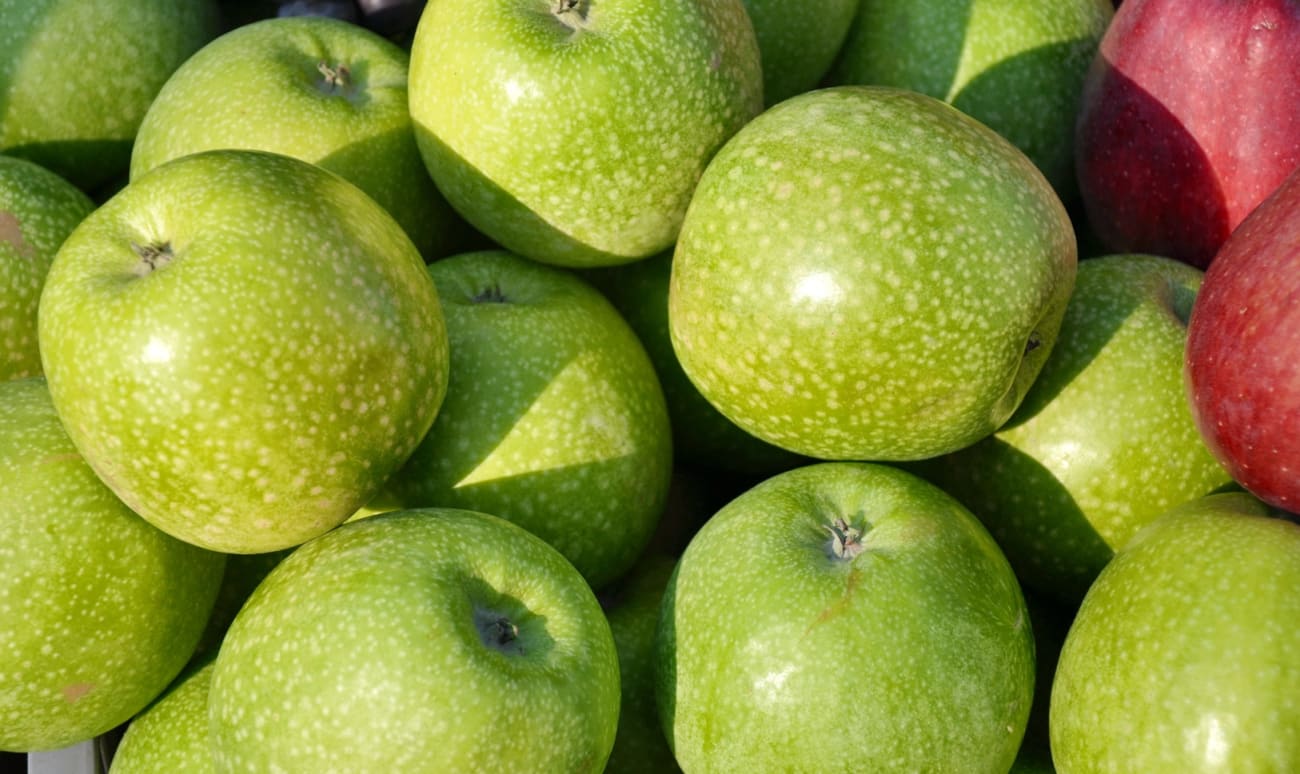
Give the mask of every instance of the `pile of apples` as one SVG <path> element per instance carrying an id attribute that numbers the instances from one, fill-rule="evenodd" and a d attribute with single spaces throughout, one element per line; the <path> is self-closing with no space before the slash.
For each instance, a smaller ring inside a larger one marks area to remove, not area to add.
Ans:
<path id="1" fill-rule="evenodd" d="M 1300 3 L 1295 0 L 969 0 L 562 0 L 287 2 L 192 0 L 0 0 L 0 750 L 24 754 L 106 739 L 114 772 L 1300 771 L 1300 173 Z"/>

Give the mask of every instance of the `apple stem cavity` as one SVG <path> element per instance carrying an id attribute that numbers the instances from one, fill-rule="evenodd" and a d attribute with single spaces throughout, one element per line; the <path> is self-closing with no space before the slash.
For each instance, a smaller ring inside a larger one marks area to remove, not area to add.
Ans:
<path id="1" fill-rule="evenodd" d="M 475 303 L 507 303 L 508 299 L 501 289 L 499 284 L 494 283 L 473 295 L 471 300 Z"/>
<path id="2" fill-rule="evenodd" d="M 340 63 L 331 66 L 328 62 L 323 60 L 317 63 L 317 69 L 323 77 L 322 86 L 325 93 L 338 93 L 347 88 L 351 82 L 351 72 L 346 64 Z"/>
<path id="3" fill-rule="evenodd" d="M 158 270 L 168 265 L 175 256 L 169 242 L 153 243 L 143 245 L 132 242 L 131 247 L 139 257 L 140 261 L 136 266 L 137 275 L 142 276 Z"/>
<path id="4" fill-rule="evenodd" d="M 842 560 L 851 560 L 858 556 L 865 548 L 861 541 L 862 535 L 862 530 L 852 526 L 843 518 L 837 517 L 831 525 L 825 527 L 831 536 L 829 553 L 832 558 Z"/>
<path id="5" fill-rule="evenodd" d="M 485 645 L 506 654 L 523 655 L 524 651 L 523 643 L 519 640 L 519 627 L 508 618 L 488 610 L 476 610 L 475 615 L 475 622 L 482 641 Z"/>
<path id="6" fill-rule="evenodd" d="M 575 31 L 586 29 L 590 4 L 590 0 L 554 0 L 551 10 L 556 19 L 566 26 Z"/>

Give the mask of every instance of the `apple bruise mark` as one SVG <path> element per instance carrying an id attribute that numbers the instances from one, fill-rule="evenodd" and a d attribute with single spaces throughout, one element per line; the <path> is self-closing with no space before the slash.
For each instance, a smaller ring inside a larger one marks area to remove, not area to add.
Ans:
<path id="1" fill-rule="evenodd" d="M 476 609 L 474 614 L 476 627 L 484 645 L 505 654 L 520 656 L 524 655 L 524 645 L 519 639 L 519 627 L 508 618 L 488 610 Z"/>
<path id="2" fill-rule="evenodd" d="M 36 254 L 35 249 L 25 241 L 21 229 L 21 223 L 13 213 L 6 211 L 0 211 L 0 242 L 6 242 L 12 245 L 19 256 L 28 260 L 34 259 Z"/>
<path id="3" fill-rule="evenodd" d="M 588 17 L 590 9 L 590 0 L 554 0 L 551 8 L 551 12 L 555 18 L 567 27 L 576 32 L 586 29 L 588 25 Z"/>
<path id="4" fill-rule="evenodd" d="M 87 683 L 73 683 L 63 687 L 61 691 L 66 701 L 70 704 L 74 704 L 89 693 L 94 689 L 94 685 Z"/>
<path id="5" fill-rule="evenodd" d="M 137 276 L 143 276 L 163 268 L 171 262 L 175 256 L 170 242 L 165 241 L 160 243 L 151 243 L 143 245 L 132 242 L 131 246 L 140 259 L 135 268 Z"/>

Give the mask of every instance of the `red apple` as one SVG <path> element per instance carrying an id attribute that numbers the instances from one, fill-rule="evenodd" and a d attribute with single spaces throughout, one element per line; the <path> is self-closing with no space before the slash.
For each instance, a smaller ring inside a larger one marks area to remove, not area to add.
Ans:
<path id="1" fill-rule="evenodd" d="M 1109 249 L 1118 252 L 1150 252 L 1173 257 L 1204 269 L 1232 230 L 1300 164 L 1300 0 L 1128 0 L 1116 12 L 1085 82 L 1076 135 L 1076 161 L 1081 194 L 1090 223 Z"/>
<path id="2" fill-rule="evenodd" d="M 1293 174 L 1231 234 L 1207 271 L 1190 317 L 1185 364 L 1192 413 L 1209 448 L 1240 484 L 1266 502 L 1292 512 L 1300 512 L 1300 402 L 1300 171 Z"/>

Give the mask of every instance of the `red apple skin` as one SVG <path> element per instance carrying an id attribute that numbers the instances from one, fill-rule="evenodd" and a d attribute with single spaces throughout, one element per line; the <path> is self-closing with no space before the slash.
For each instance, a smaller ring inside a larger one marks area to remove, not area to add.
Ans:
<path id="1" fill-rule="evenodd" d="M 1190 317 L 1185 363 L 1186 380 L 1193 416 L 1208 447 L 1238 483 L 1269 504 L 1300 514 L 1300 362 L 1300 171 L 1296 172 L 1234 231 L 1208 269 Z"/>
<path id="2" fill-rule="evenodd" d="M 1118 252 L 1152 252 L 1205 268 L 1232 230 L 1300 164 L 1300 0 L 1126 0 L 1115 14 L 1085 81 L 1076 134 L 1076 163 L 1081 195 L 1090 224 L 1109 249 Z"/>

